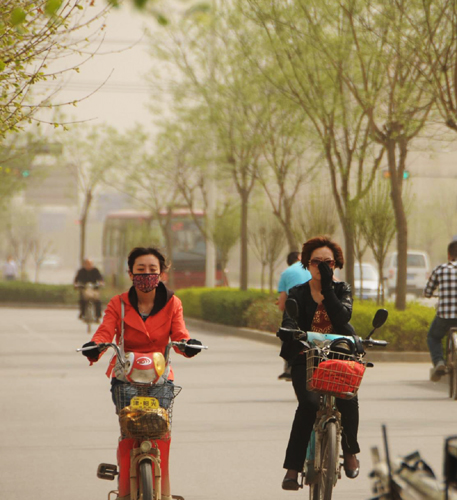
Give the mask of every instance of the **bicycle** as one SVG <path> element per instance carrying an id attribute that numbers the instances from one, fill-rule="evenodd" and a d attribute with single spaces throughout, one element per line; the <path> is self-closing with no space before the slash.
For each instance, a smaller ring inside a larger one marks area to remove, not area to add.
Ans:
<path id="1" fill-rule="evenodd" d="M 386 346 L 389 342 L 371 339 L 372 334 L 385 323 L 389 312 L 381 308 L 374 316 L 372 324 L 373 328 L 365 340 L 355 335 L 351 337 L 332 334 L 326 334 L 281 328 L 279 334 L 291 334 L 308 348 L 306 352 L 307 360 L 306 381 L 308 390 L 319 393 L 319 407 L 307 449 L 304 469 L 301 474 L 300 487 L 309 486 L 310 500 L 331 500 L 333 489 L 340 478 L 342 464 L 339 460 L 339 452 L 342 432 L 341 415 L 336 406 L 336 398 L 351 399 L 357 394 L 365 369 L 374 365 L 364 362 L 365 351 L 364 347 Z M 298 307 L 295 299 L 287 299 L 286 308 L 288 315 L 296 321 L 298 316 Z"/>
<path id="2" fill-rule="evenodd" d="M 183 352 L 188 344 L 184 341 L 168 343 L 164 356 L 160 353 L 126 353 L 125 359 L 116 343 L 101 343 L 97 345 L 100 353 L 112 347 L 127 376 L 127 383 L 116 387 L 115 391 L 116 411 L 119 416 L 121 439 L 135 439 L 135 444 L 130 456 L 130 500 L 165 500 L 171 497 L 161 495 L 161 459 L 157 440 L 169 440 L 171 436 L 172 412 L 174 399 L 180 392 L 182 388 L 171 384 L 162 377 L 167 371 L 170 349 L 175 346 Z M 104 463 L 98 466 L 97 475 L 100 479 L 113 480 L 119 475 L 117 465 Z M 113 490 L 108 493 L 108 500 L 110 500 L 112 495 L 118 496 L 118 490 Z M 204 349 L 209 347 L 201 345 L 192 345 L 193 348 Z M 78 348 L 77 352 L 93 349 L 92 347 Z M 185 500 L 180 496 L 174 495 L 170 498 L 177 500 Z"/>
<path id="3" fill-rule="evenodd" d="M 90 282 L 86 283 L 76 283 L 74 287 L 81 289 L 81 297 L 84 302 L 84 313 L 80 320 L 86 323 L 87 327 L 87 333 L 90 334 L 92 325 L 97 322 L 96 307 L 96 301 L 100 301 L 100 294 L 99 289 L 101 285 L 100 283 L 93 283 Z"/>
<path id="4" fill-rule="evenodd" d="M 451 327 L 448 332 L 447 336 L 446 349 L 446 367 L 447 373 L 449 377 L 449 397 L 454 400 L 457 400 L 457 327 Z"/>

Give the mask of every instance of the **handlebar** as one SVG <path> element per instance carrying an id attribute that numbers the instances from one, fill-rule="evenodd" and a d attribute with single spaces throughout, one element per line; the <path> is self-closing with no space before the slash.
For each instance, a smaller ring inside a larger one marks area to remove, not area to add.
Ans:
<path id="1" fill-rule="evenodd" d="M 332 341 L 339 338 L 343 338 L 347 339 L 352 342 L 356 342 L 354 338 L 350 336 L 345 336 L 333 334 L 323 334 L 315 332 L 305 332 L 299 329 L 294 329 L 284 328 L 280 327 L 277 335 L 280 339 L 282 334 L 291 335 L 293 339 L 298 340 L 303 342 L 310 341 L 312 342 L 316 337 L 323 340 L 328 340 Z M 384 340 L 375 340 L 371 338 L 365 339 L 359 339 L 364 347 L 384 347 L 388 345 L 388 342 Z"/>
<path id="2" fill-rule="evenodd" d="M 123 366 L 125 365 L 125 361 L 122 356 L 118 345 L 114 343 L 100 343 L 95 346 L 84 347 L 76 349 L 76 352 L 81 352 L 90 350 L 96 348 L 98 349 L 100 353 L 105 351 L 110 347 L 114 349 L 115 353 L 121 364 Z M 165 352 L 165 361 L 168 362 L 169 354 L 171 347 L 176 347 L 182 352 L 184 352 L 186 347 L 189 347 L 202 350 L 203 349 L 208 349 L 208 346 L 191 344 L 187 344 L 185 340 L 179 341 L 173 341 L 169 343 L 166 347 Z"/>
<path id="3" fill-rule="evenodd" d="M 388 341 L 382 340 L 374 340 L 370 338 L 371 339 L 361 339 L 362 344 L 363 344 L 369 347 L 375 346 L 384 347 L 388 345 L 389 343 Z"/>
<path id="4" fill-rule="evenodd" d="M 85 283 L 78 282 L 74 283 L 74 285 L 75 288 L 99 288 L 103 286 L 105 284 L 102 282 L 89 282 Z"/>

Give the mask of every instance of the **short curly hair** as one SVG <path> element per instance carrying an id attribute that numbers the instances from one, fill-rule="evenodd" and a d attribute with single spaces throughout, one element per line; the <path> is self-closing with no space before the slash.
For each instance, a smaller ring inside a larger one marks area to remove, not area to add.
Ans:
<path id="1" fill-rule="evenodd" d="M 305 242 L 302 249 L 301 260 L 303 267 L 307 268 L 312 254 L 316 249 L 324 247 L 328 247 L 332 252 L 334 257 L 335 263 L 336 268 L 342 269 L 344 265 L 344 258 L 342 248 L 335 242 L 326 236 L 317 236 Z"/>

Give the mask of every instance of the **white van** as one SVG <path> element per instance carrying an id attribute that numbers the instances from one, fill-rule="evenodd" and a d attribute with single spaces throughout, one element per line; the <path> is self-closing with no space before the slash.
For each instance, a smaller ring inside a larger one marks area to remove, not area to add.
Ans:
<path id="1" fill-rule="evenodd" d="M 407 293 L 412 293 L 419 297 L 423 296 L 423 291 L 430 275 L 430 260 L 428 254 L 422 251 L 408 250 L 407 255 Z M 386 283 L 385 289 L 388 295 L 392 295 L 395 291 L 397 274 L 397 252 L 394 252 L 387 255 L 384 266 L 383 272 Z"/>

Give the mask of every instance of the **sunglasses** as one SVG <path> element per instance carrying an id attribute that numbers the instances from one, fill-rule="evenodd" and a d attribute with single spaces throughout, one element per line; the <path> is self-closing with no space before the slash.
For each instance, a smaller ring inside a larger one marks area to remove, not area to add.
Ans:
<path id="1" fill-rule="evenodd" d="M 317 267 L 322 262 L 328 263 L 329 267 L 334 268 L 335 266 L 335 260 L 330 259 L 326 260 L 312 259 L 309 262 L 312 266 Z"/>

